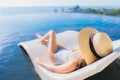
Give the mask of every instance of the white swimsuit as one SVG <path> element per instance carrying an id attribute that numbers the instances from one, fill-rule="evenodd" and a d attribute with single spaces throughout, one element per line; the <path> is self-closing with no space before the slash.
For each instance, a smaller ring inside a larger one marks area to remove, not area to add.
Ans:
<path id="1" fill-rule="evenodd" d="M 80 59 L 77 54 L 73 53 L 73 51 L 71 50 L 69 50 L 62 48 L 60 49 L 55 53 L 54 58 L 56 62 L 57 65 L 62 64 L 68 61 L 66 60 L 69 58 L 76 58 L 77 60 L 81 60 Z"/>

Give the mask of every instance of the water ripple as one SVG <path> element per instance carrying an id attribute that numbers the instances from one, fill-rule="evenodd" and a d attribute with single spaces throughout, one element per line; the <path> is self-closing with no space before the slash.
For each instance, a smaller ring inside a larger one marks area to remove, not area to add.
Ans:
<path id="1" fill-rule="evenodd" d="M 101 15 L 85 14 L 76 14 L 72 13 L 70 14 L 66 13 L 56 14 L 52 13 L 50 14 L 31 14 L 21 15 L 17 15 L 2 17 L 0 19 L 0 80 L 39 80 L 38 77 L 36 77 L 33 71 L 27 63 L 21 53 L 18 47 L 18 43 L 22 41 L 26 41 L 31 40 L 36 38 L 34 34 L 37 32 L 41 33 L 43 35 L 52 29 L 56 31 L 57 33 L 68 30 L 73 30 L 80 31 L 82 28 L 87 27 L 92 27 L 97 29 L 102 32 L 107 32 L 105 33 L 109 34 L 112 39 L 113 40 L 120 39 L 120 17 L 106 16 Z"/>

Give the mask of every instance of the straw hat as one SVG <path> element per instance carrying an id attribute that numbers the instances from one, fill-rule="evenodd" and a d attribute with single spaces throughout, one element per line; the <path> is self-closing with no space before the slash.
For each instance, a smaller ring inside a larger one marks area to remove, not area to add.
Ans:
<path id="1" fill-rule="evenodd" d="M 85 28 L 81 30 L 78 37 L 78 41 L 80 49 L 87 64 L 88 65 L 105 56 L 109 54 L 113 51 L 113 48 L 111 40 L 107 34 L 106 33 L 102 33 L 96 30 L 97 29 L 89 28 Z"/>

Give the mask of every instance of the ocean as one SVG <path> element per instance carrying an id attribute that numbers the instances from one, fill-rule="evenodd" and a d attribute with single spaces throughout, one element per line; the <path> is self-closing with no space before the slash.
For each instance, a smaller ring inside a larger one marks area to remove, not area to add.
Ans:
<path id="1" fill-rule="evenodd" d="M 18 46 L 18 43 L 23 41 L 27 41 L 31 40 L 36 39 L 35 33 L 39 33 L 42 35 L 43 35 L 49 31 L 51 30 L 55 30 L 57 34 L 58 33 L 68 30 L 72 30 L 79 31 L 83 28 L 88 27 L 92 27 L 98 29 L 99 31 L 107 33 L 111 38 L 113 40 L 115 40 L 120 39 L 120 17 L 114 16 L 99 15 L 91 14 L 72 13 L 42 13 L 37 12 L 33 13 L 27 13 L 8 15 L 0 15 L 0 80 L 39 80 L 39 78 L 36 74 L 34 70 L 35 69 L 32 69 L 26 60 Z"/>

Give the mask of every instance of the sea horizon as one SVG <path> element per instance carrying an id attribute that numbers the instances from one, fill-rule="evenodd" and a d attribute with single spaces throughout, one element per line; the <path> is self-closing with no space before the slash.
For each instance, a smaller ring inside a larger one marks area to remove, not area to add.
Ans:
<path id="1" fill-rule="evenodd" d="M 0 7 L 0 15 L 13 15 L 18 14 L 33 13 L 52 13 L 56 12 L 59 13 L 63 12 L 63 8 L 64 10 L 64 12 L 69 12 L 70 8 L 72 8 L 76 6 L 78 6 L 82 9 L 88 8 L 97 9 L 119 9 L 120 7 L 120 6 L 82 6 L 77 5 L 73 6 L 29 6 L 23 7 L 25 6 L 19 7 L 11 7 L 13 6 L 9 7 Z"/>

